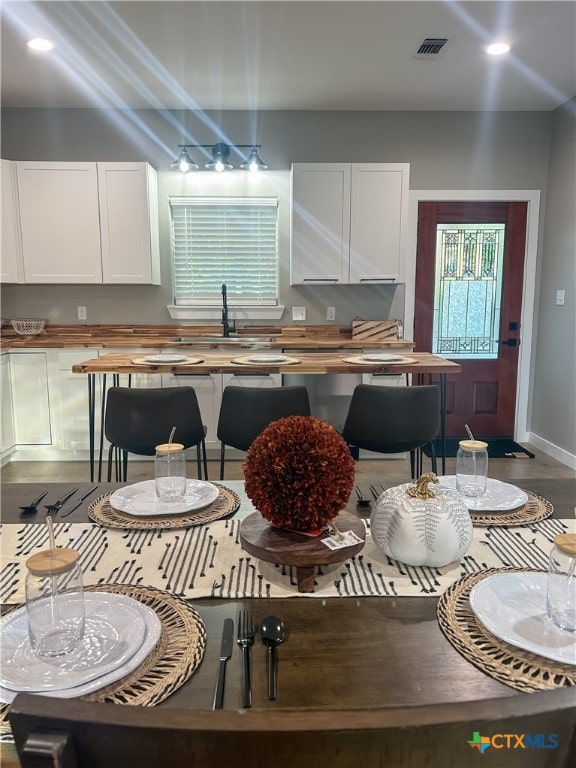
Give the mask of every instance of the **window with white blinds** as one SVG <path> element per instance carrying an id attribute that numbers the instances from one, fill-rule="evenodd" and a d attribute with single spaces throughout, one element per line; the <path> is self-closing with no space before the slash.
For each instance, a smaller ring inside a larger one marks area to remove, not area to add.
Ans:
<path id="1" fill-rule="evenodd" d="M 274 197 L 170 197 L 175 299 L 175 305 L 209 305 L 221 303 L 222 283 L 227 285 L 229 303 L 239 305 L 276 304 L 278 292 L 278 199 Z"/>

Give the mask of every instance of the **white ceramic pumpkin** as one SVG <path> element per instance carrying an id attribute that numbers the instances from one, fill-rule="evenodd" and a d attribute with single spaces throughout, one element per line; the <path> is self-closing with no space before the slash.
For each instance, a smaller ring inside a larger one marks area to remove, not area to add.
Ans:
<path id="1" fill-rule="evenodd" d="M 458 493 L 451 489 L 428 488 L 429 484 L 438 482 L 434 473 L 427 473 L 415 484 L 409 483 L 393 487 L 383 492 L 377 500 L 370 519 L 372 537 L 377 546 L 393 559 L 408 565 L 442 567 L 460 558 L 471 546 L 473 529 L 469 511 Z"/>

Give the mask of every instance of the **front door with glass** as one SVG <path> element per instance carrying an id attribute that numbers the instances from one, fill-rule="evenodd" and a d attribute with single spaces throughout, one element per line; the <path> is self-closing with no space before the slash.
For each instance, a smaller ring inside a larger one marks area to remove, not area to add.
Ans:
<path id="1" fill-rule="evenodd" d="M 416 281 L 415 334 L 416 350 L 432 352 L 456 361 L 462 365 L 462 374 L 447 383 L 446 403 L 447 409 L 446 426 L 448 435 L 465 435 L 464 424 L 468 424 L 476 436 L 514 436 L 519 347 L 521 340 L 520 320 L 526 239 L 527 203 L 420 202 L 419 207 Z"/>

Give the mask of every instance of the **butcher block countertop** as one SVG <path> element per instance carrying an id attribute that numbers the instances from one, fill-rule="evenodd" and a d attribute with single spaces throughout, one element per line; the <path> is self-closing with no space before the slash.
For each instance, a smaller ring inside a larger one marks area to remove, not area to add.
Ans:
<path id="1" fill-rule="evenodd" d="M 460 373 L 461 368 L 459 364 L 429 353 L 410 353 L 397 363 L 375 362 L 368 364 L 344 353 L 315 352 L 295 353 L 284 362 L 266 361 L 251 361 L 248 353 L 229 351 L 225 353 L 207 350 L 207 354 L 203 354 L 199 351 L 188 361 L 169 363 L 148 362 L 134 354 L 107 354 L 73 365 L 72 372 L 81 374 L 112 373 L 126 374 L 155 373 L 188 374 L 237 373 L 245 372 L 266 374 L 273 373 L 331 374 L 354 373 L 376 373 L 449 374 Z"/>
<path id="2" fill-rule="evenodd" d="M 19 336 L 10 326 L 2 328 L 0 342 L 2 350 L 36 348 L 118 348 L 169 349 L 173 350 L 222 348 L 221 345 L 267 349 L 301 350 L 382 348 L 387 349 L 411 349 L 415 346 L 412 341 L 390 337 L 383 340 L 361 340 L 352 338 L 352 326 L 317 325 L 301 326 L 239 326 L 232 338 L 221 341 L 222 325 L 194 325 L 186 326 L 164 325 L 47 325 L 40 334 L 31 336 Z M 255 337 L 267 339 L 255 342 Z"/>

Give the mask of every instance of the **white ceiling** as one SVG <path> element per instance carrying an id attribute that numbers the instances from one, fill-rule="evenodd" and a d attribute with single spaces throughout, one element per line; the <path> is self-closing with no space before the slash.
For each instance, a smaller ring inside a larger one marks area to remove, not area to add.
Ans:
<path id="1" fill-rule="evenodd" d="M 576 2 L 572 0 L 501 0 L 461 2 L 428 0 L 372 1 L 265 0 L 254 2 L 124 0 L 120 2 L 13 2 L 2 0 L 1 97 L 3 107 L 84 107 L 284 110 L 552 110 L 576 94 Z M 425 37 L 448 37 L 448 43 L 434 61 L 421 61 L 413 57 Z M 506 38 L 512 43 L 512 53 L 503 58 L 488 57 L 482 47 L 494 38 Z M 50 54 L 36 54 L 25 47 L 25 39 L 38 35 L 52 39 L 56 47 Z"/>

